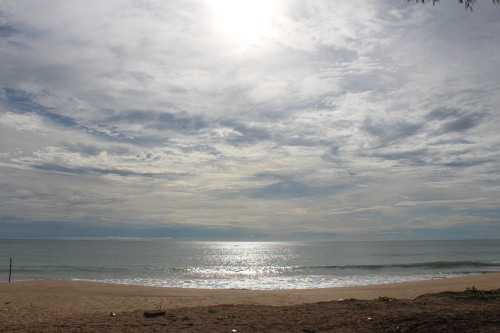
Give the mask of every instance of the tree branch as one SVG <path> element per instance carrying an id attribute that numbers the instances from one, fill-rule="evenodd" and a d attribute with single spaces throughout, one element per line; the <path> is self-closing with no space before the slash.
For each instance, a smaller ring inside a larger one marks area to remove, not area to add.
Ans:
<path id="1" fill-rule="evenodd" d="M 473 8 L 473 4 L 477 2 L 477 0 L 458 0 L 461 5 L 463 3 L 465 7 L 465 9 L 470 9 L 472 12 Z M 434 5 L 437 3 L 439 3 L 440 0 L 406 0 L 409 2 L 423 3 L 430 2 Z M 499 4 L 500 2 L 500 0 L 493 0 L 491 1 L 495 4 Z"/>

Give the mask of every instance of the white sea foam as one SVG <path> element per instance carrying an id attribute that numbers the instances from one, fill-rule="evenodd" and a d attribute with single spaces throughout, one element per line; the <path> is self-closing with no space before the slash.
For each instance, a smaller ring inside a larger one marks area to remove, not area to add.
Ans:
<path id="1" fill-rule="evenodd" d="M 288 277 L 245 278 L 241 279 L 207 279 L 185 280 L 171 279 L 173 280 L 164 280 L 147 278 L 125 279 L 115 279 L 93 280 L 95 281 L 111 283 L 139 285 L 164 287 L 187 288 L 214 289 L 238 289 L 261 290 L 292 289 L 304 289 L 357 286 L 394 283 L 427 280 L 438 278 L 445 278 L 444 276 L 436 276 L 432 274 L 423 274 L 416 276 L 388 276 L 382 275 L 360 276 L 352 276 L 340 278 L 333 278 L 330 276 L 314 276 Z M 448 278 L 462 276 L 469 274 L 451 274 L 445 277 Z"/>

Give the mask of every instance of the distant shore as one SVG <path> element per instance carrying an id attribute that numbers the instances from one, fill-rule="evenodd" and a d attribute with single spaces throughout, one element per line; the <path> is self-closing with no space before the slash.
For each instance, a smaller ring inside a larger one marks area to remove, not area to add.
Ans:
<path id="1" fill-rule="evenodd" d="M 227 305 L 294 306 L 312 303 L 336 301 L 346 299 L 370 300 L 381 296 L 399 299 L 413 299 L 418 296 L 446 291 L 460 291 L 473 287 L 484 290 L 488 290 L 500 288 L 500 273 L 485 274 L 453 278 L 447 278 L 422 281 L 352 287 L 313 289 L 261 290 L 203 289 L 190 289 L 113 284 L 81 281 L 57 280 L 38 280 L 0 283 L 0 320 L 6 330 L 10 324 L 13 328 L 21 322 L 28 328 L 30 324 L 37 325 L 41 322 L 47 323 L 72 320 L 77 321 L 82 315 L 101 316 L 150 309 L 173 309 L 189 307 Z"/>

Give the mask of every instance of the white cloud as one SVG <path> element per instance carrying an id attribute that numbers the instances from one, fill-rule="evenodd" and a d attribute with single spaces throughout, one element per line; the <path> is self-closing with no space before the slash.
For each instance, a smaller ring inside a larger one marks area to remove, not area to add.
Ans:
<path id="1" fill-rule="evenodd" d="M 45 133 L 45 128 L 42 121 L 40 117 L 36 115 L 27 115 L 17 114 L 9 112 L 5 112 L 7 113 L 0 114 L 0 124 L 13 129 L 20 131 L 25 131 L 41 133 Z"/>

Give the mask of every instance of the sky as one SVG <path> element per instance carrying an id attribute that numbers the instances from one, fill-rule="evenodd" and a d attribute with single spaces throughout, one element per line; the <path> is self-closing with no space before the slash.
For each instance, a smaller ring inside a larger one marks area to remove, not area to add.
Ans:
<path id="1" fill-rule="evenodd" d="M 436 5 L 394 0 L 381 1 L 279 0 L 96 0 L 74 1 L 52 0 L 29 1 L 3 0 L 0 5 L 0 238 L 145 238 L 227 240 L 355 240 L 500 238 L 500 6 L 482 0 L 470 11 L 457 1 L 442 1 Z"/>

